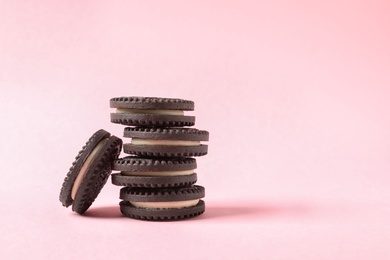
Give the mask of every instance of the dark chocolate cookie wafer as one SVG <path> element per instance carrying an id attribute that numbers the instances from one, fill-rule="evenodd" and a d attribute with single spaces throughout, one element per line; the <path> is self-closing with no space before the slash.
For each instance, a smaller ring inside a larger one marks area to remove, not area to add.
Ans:
<path id="1" fill-rule="evenodd" d="M 205 195 L 203 186 L 195 186 L 172 189 L 157 189 L 127 188 L 122 188 L 120 192 L 120 197 L 123 201 L 120 202 L 120 209 L 123 215 L 131 218 L 156 221 L 169 220 L 173 220 L 189 218 L 202 214 L 205 210 L 205 204 L 201 199 Z"/>
<path id="2" fill-rule="evenodd" d="M 127 157 L 115 160 L 113 164 L 113 170 L 121 171 L 120 173 L 112 174 L 111 179 L 114 185 L 132 187 L 163 188 L 166 187 L 173 187 L 190 186 L 197 181 L 197 176 L 194 172 L 197 166 L 195 158 L 157 158 L 153 159 L 149 158 Z"/>
<path id="3" fill-rule="evenodd" d="M 116 112 L 111 114 L 111 122 L 131 126 L 145 126 L 176 127 L 191 126 L 195 124 L 195 116 L 188 116 L 184 115 L 184 111 L 190 111 L 194 110 L 194 102 L 188 100 L 169 98 L 145 97 L 118 97 L 110 100 L 110 108 L 116 108 Z"/>
<path id="4" fill-rule="evenodd" d="M 111 172 L 111 165 L 113 160 L 117 158 L 121 150 L 122 142 L 119 138 L 112 136 L 106 130 L 99 130 L 89 139 L 77 156 L 64 181 L 61 189 L 59 198 L 63 206 L 67 207 L 72 205 L 72 210 L 80 214 L 84 213 L 88 209 L 100 192 L 100 191 L 106 182 Z"/>
<path id="5" fill-rule="evenodd" d="M 202 156 L 207 154 L 208 146 L 200 143 L 202 141 L 209 141 L 209 133 L 206 131 L 200 130 L 193 128 L 153 128 L 131 127 L 126 127 L 124 130 L 124 137 L 132 138 L 131 143 L 124 144 L 123 148 L 125 153 L 141 156 L 150 157 L 183 157 Z"/>

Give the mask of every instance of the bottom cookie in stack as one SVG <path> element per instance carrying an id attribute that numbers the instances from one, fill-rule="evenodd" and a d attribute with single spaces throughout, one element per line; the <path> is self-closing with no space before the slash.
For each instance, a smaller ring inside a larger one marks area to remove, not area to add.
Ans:
<path id="1" fill-rule="evenodd" d="M 175 188 L 147 189 L 148 188 L 133 188 L 125 187 L 120 190 L 120 199 L 123 199 L 120 203 L 120 209 L 123 215 L 127 217 L 144 220 L 161 221 L 185 219 L 197 216 L 201 214 L 205 211 L 205 203 L 201 198 L 205 197 L 205 192 L 202 186 L 194 185 L 189 187 Z"/>

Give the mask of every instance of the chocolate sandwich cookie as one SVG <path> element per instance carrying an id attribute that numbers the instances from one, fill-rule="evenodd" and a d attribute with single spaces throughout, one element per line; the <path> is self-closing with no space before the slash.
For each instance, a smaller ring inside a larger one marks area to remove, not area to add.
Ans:
<path id="1" fill-rule="evenodd" d="M 130 127 L 126 127 L 124 130 L 124 137 L 132 138 L 131 143 L 126 143 L 123 147 L 125 153 L 141 156 L 150 157 L 183 157 L 202 156 L 207 154 L 208 146 L 200 143 L 203 141 L 209 141 L 209 132 L 192 128 L 152 128 Z"/>
<path id="2" fill-rule="evenodd" d="M 195 116 L 188 116 L 184 115 L 184 111 L 194 111 L 194 102 L 187 100 L 171 98 L 143 97 L 118 97 L 110 100 L 110 108 L 116 108 L 116 112 L 111 114 L 111 122 L 131 126 L 153 126 L 174 127 L 193 126 L 195 123 Z"/>
<path id="3" fill-rule="evenodd" d="M 113 185 L 132 187 L 160 188 L 169 187 L 173 187 L 190 186 L 197 181 L 197 174 L 193 172 L 197 168 L 196 160 L 192 158 L 159 158 L 153 159 L 133 157 L 126 157 L 124 158 L 115 160 L 113 164 L 113 170 L 121 171 L 120 173 L 112 174 L 111 178 Z"/>
<path id="4" fill-rule="evenodd" d="M 88 209 L 100 192 L 107 180 L 111 172 L 111 165 L 114 159 L 116 159 L 121 151 L 122 141 L 115 136 L 111 136 L 106 130 L 100 130 L 95 133 L 92 136 L 76 157 L 76 158 L 63 182 L 59 198 L 63 206 L 67 207 L 72 205 L 72 210 L 80 214 L 84 213 Z"/>
<path id="5" fill-rule="evenodd" d="M 135 188 L 131 188 L 125 187 L 120 190 L 120 197 L 123 201 L 120 202 L 120 209 L 123 215 L 131 218 L 156 221 L 160 220 L 172 220 L 190 218 L 202 214 L 205 210 L 204 200 L 199 200 L 205 196 L 205 191 L 203 187 L 194 185 L 195 186 L 171 189 L 157 189 Z"/>

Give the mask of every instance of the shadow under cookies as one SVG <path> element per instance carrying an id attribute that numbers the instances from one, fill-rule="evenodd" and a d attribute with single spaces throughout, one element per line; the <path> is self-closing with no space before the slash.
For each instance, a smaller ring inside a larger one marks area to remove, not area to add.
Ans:
<path id="1" fill-rule="evenodd" d="M 88 209 L 84 214 L 82 214 L 83 217 L 98 218 L 104 218 L 108 219 L 113 218 L 122 218 L 123 216 L 120 211 L 120 207 L 117 205 L 113 206 L 97 207 L 96 207 Z"/>
<path id="2" fill-rule="evenodd" d="M 263 203 L 265 204 L 257 203 L 249 203 L 241 205 L 236 205 L 240 203 L 235 203 L 229 204 L 225 203 L 218 205 L 206 205 L 206 212 L 199 217 L 201 219 L 225 219 L 237 217 L 244 220 L 253 220 L 260 219 L 268 217 L 287 216 L 302 216 L 307 214 L 312 210 L 308 205 L 298 204 L 279 204 Z"/>
<path id="3" fill-rule="evenodd" d="M 308 205 L 300 204 L 282 204 L 260 203 L 253 202 L 239 205 L 241 203 L 236 202 L 226 203 L 226 202 L 219 204 L 214 202 L 209 205 L 206 204 L 206 209 L 204 213 L 198 217 L 187 219 L 190 220 L 194 220 L 211 219 L 215 220 L 219 219 L 223 220 L 224 219 L 239 218 L 243 220 L 258 220 L 262 218 L 284 216 L 299 217 L 307 214 L 312 210 Z M 93 218 L 111 219 L 116 218 L 123 218 L 123 216 L 118 205 L 112 205 L 114 206 L 93 207 L 80 216 L 82 217 Z"/>

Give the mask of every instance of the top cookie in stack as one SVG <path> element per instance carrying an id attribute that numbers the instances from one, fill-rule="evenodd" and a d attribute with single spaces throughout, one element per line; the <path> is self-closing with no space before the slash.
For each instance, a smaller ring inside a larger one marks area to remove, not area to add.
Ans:
<path id="1" fill-rule="evenodd" d="M 187 100 L 168 98 L 144 97 L 119 97 L 110 99 L 110 108 L 116 108 L 116 113 L 111 113 L 111 122 L 126 125 L 133 126 L 156 127 L 176 127 L 193 126 L 195 123 L 195 116 L 188 116 L 184 115 L 184 111 L 194 111 L 194 102 Z"/>

